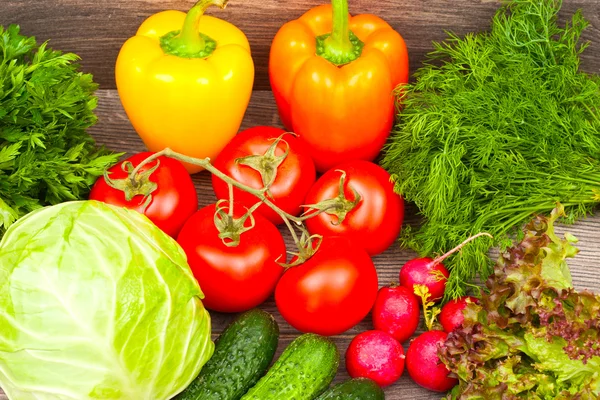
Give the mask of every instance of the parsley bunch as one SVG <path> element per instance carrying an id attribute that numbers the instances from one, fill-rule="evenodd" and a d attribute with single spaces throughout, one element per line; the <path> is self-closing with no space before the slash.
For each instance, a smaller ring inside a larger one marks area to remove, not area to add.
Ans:
<path id="1" fill-rule="evenodd" d="M 427 61 L 415 74 L 416 82 L 401 89 L 400 99 L 403 103 L 396 126 L 384 151 L 382 166 L 392 174 L 396 191 L 417 205 L 424 218 L 424 224 L 418 229 L 406 229 L 401 238 L 402 243 L 425 255 L 446 251 L 475 233 L 489 232 L 495 240 L 483 238 L 467 246 L 447 263 L 451 272 L 446 291 L 446 299 L 462 296 L 478 277 L 484 281 L 492 271 L 492 264 L 487 254 L 492 245 L 506 246 L 510 236 L 535 213 L 550 212 L 558 201 L 564 205 L 570 222 L 591 212 L 600 201 L 600 77 L 580 72 L 580 55 L 589 44 L 580 42 L 580 37 L 588 23 L 579 11 L 562 27 L 556 21 L 562 4 L 560 0 L 515 0 L 504 4 L 495 15 L 489 32 L 469 34 L 462 38 L 452 34 L 442 43 L 435 43 Z"/>
<path id="2" fill-rule="evenodd" d="M 93 112 L 98 102 L 94 94 L 97 87 L 90 74 L 79 73 L 79 67 L 75 62 L 79 58 L 74 54 L 63 54 L 48 48 L 46 42 L 38 47 L 35 38 L 22 36 L 18 26 L 12 25 L 6 28 L 0 27 L 0 235 L 19 217 L 42 206 L 84 198 L 88 193 L 90 187 L 105 168 L 118 160 L 119 154 L 112 154 L 104 149 L 96 147 L 94 141 L 85 131 L 98 120 Z"/>

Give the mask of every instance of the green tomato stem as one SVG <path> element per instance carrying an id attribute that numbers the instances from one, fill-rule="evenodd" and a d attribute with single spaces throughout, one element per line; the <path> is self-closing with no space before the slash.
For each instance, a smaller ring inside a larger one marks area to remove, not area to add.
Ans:
<path id="1" fill-rule="evenodd" d="M 254 206 L 249 209 L 247 214 L 256 210 L 261 204 L 265 204 L 280 216 L 289 230 L 295 244 L 299 250 L 299 255 L 313 254 L 312 243 L 309 239 L 307 244 L 296 234 L 296 228 L 301 232 L 303 237 L 311 237 L 302 222 L 336 206 L 326 207 L 315 212 L 312 212 L 308 215 L 297 217 L 286 212 L 271 201 L 266 195 L 270 185 L 260 189 L 256 189 L 239 182 L 225 174 L 212 165 L 209 158 L 200 159 L 188 156 L 174 151 L 169 148 L 166 148 L 158 152 L 152 154 L 137 165 L 129 174 L 129 178 L 135 183 L 141 168 L 162 156 L 169 157 L 185 163 L 199 166 L 216 176 L 227 184 L 229 188 L 229 209 L 228 215 L 233 219 L 233 189 L 234 187 L 251 194 L 259 200 Z M 304 248 L 311 245 L 310 249 Z"/>
<path id="2" fill-rule="evenodd" d="M 232 217 L 234 216 L 233 204 L 234 202 L 234 188 L 232 184 L 228 183 L 227 182 L 229 193 L 229 216 Z"/>
<path id="3" fill-rule="evenodd" d="M 299 225 L 302 225 L 303 218 L 293 216 L 280 208 L 265 196 L 265 190 L 252 188 L 237 181 L 220 171 L 212 165 L 209 158 L 201 159 L 190 157 L 176 152 L 168 148 L 162 150 L 151 155 L 141 162 L 131 173 L 130 177 L 133 179 L 142 167 L 160 157 L 164 156 L 176 159 L 182 162 L 200 166 L 216 176 L 225 182 L 231 187 L 230 196 L 233 197 L 233 187 L 236 187 L 255 196 L 263 203 L 275 211 L 284 221 L 290 230 L 295 243 L 300 247 L 300 242 L 297 236 L 290 221 L 292 221 Z"/>
<path id="4" fill-rule="evenodd" d="M 292 225 L 289 219 L 284 216 L 282 216 L 282 218 L 290 233 L 295 244 L 299 249 L 301 245 L 298 237 L 293 226 Z"/>
<path id="5" fill-rule="evenodd" d="M 331 222 L 335 225 L 340 225 L 345 219 L 349 212 L 353 210 L 362 200 L 362 196 L 352 187 L 348 185 L 349 190 L 353 191 L 354 200 L 350 200 L 346 198 L 345 191 L 346 172 L 342 170 L 335 170 L 341 173 L 341 175 L 338 186 L 338 194 L 336 197 L 322 201 L 316 204 L 305 205 L 310 210 L 307 211 L 309 218 L 319 213 L 311 213 L 312 210 L 323 212 L 327 212 L 328 214 L 333 215 L 337 218 L 337 222 Z"/>

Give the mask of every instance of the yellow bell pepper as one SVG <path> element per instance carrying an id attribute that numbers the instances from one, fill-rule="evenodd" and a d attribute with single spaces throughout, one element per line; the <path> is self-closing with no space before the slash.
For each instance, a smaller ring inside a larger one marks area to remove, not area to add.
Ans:
<path id="1" fill-rule="evenodd" d="M 232 24 L 217 18 L 203 15 L 210 4 L 225 8 L 227 0 L 200 0 L 187 14 L 173 10 L 165 11 L 152 15 L 141 24 L 135 36 L 128 39 L 121 48 L 116 62 L 115 75 L 118 92 L 124 109 L 134 128 L 148 149 L 155 152 L 167 147 L 189 156 L 200 158 L 215 158 L 238 131 L 250 99 L 254 78 L 254 66 L 248 41 L 244 33 Z M 197 172 L 202 168 L 186 164 L 189 173 Z"/>

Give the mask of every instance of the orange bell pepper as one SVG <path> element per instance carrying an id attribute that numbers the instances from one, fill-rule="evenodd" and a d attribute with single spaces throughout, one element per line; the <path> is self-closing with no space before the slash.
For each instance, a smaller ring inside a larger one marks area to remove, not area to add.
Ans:
<path id="1" fill-rule="evenodd" d="M 287 129 L 296 133 L 309 146 L 318 171 L 322 172 L 345 160 L 356 159 L 373 160 L 379 153 L 391 131 L 395 114 L 395 101 L 394 90 L 398 85 L 407 83 L 409 76 L 408 52 L 403 37 L 381 18 L 368 14 L 349 17 L 347 0 L 332 0 L 332 4 L 314 7 L 296 20 L 291 21 L 282 26 L 272 42 L 269 64 L 269 76 L 281 120 Z"/>
<path id="2" fill-rule="evenodd" d="M 167 147 L 177 152 L 196 158 L 215 158 L 238 131 L 250 99 L 254 78 L 254 64 L 251 56 L 249 43 L 243 32 L 231 23 L 211 16 L 202 15 L 208 6 L 215 5 L 224 8 L 228 0 L 200 0 L 187 14 L 180 11 L 170 10 L 157 13 L 146 19 L 139 28 L 136 34 L 124 43 L 117 58 L 115 71 L 117 88 L 123 106 L 134 128 L 150 151 L 157 152 Z M 200 171 L 200 167 L 185 163 L 189 173 Z"/>

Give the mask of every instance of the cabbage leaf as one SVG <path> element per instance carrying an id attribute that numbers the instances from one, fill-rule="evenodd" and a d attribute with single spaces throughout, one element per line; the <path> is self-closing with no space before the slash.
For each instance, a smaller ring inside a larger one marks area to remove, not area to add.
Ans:
<path id="1" fill-rule="evenodd" d="M 158 400 L 171 398 L 181 391 L 194 379 L 213 352 L 210 318 L 201 301 L 203 294 L 187 263 L 185 254 L 178 244 L 140 213 L 94 201 L 74 201 L 35 210 L 20 219 L 8 229 L 0 244 L 0 385 L 11 399 L 25 400 L 84 399 L 119 399 Z"/>

